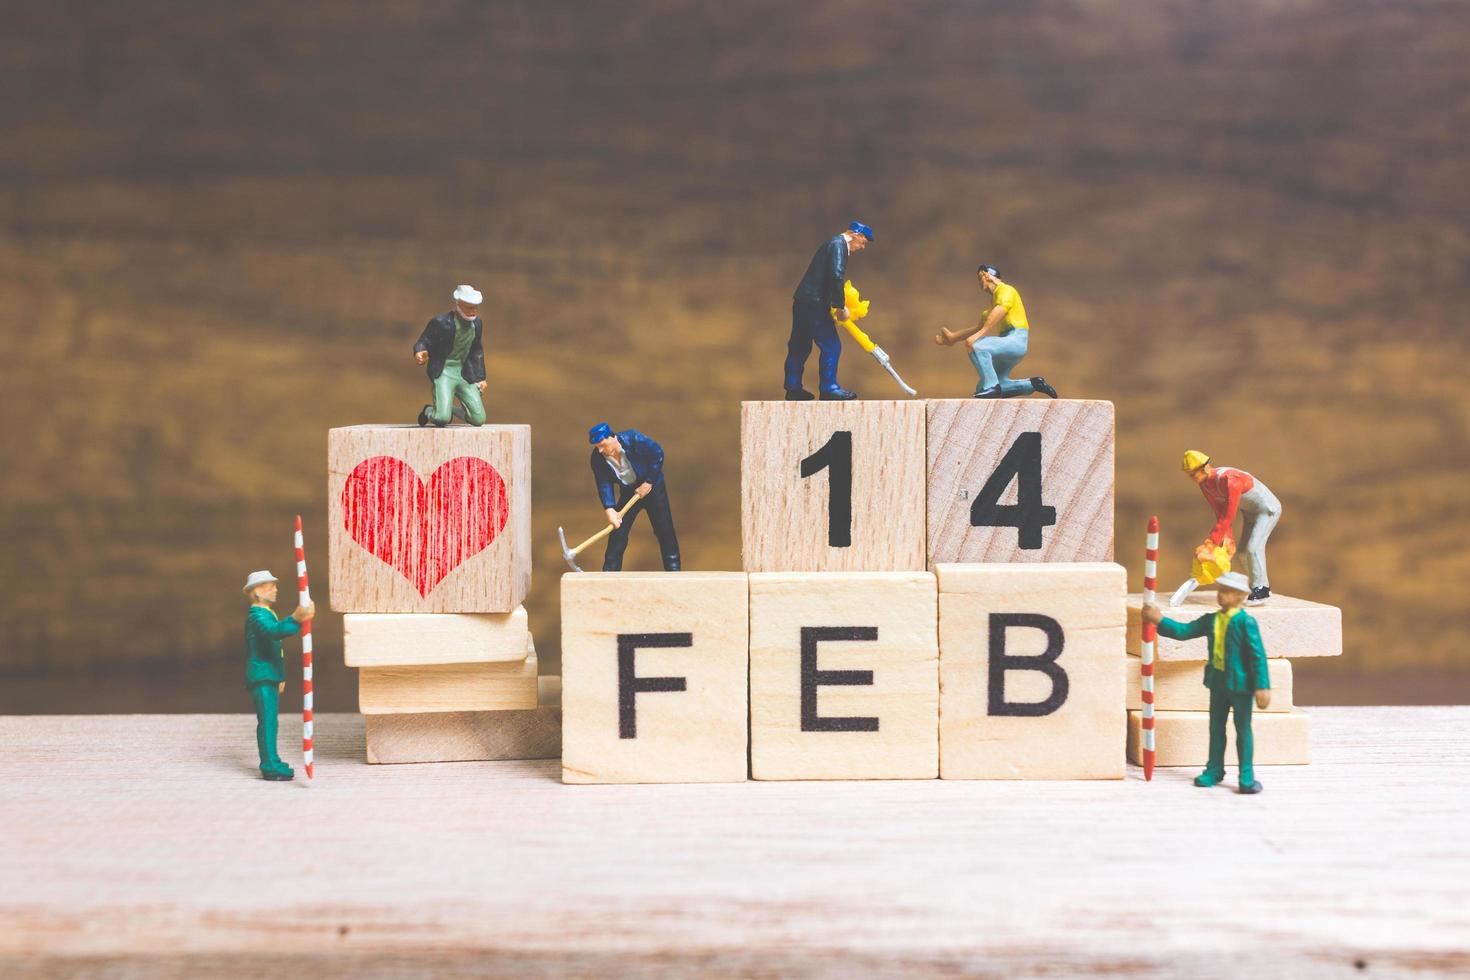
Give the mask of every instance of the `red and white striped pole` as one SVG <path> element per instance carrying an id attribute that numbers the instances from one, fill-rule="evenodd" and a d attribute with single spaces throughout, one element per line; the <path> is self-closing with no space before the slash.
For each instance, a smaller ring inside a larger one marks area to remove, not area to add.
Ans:
<path id="1" fill-rule="evenodd" d="M 1141 656 L 1141 684 L 1143 760 L 1144 773 L 1146 781 L 1151 781 L 1155 764 L 1155 701 L 1154 682 L 1156 626 L 1145 619 L 1142 623 Z M 1146 541 L 1143 600 L 1145 604 L 1154 604 L 1157 584 L 1157 565 L 1159 538 L 1159 524 L 1157 516 L 1151 516 Z"/>
<path id="2" fill-rule="evenodd" d="M 305 771 L 308 779 L 314 778 L 313 754 L 313 676 L 312 653 L 312 622 L 308 620 L 302 624 L 303 700 L 303 757 Z M 300 605 L 307 606 L 311 602 L 305 557 L 301 517 L 297 514 L 294 537 Z"/>

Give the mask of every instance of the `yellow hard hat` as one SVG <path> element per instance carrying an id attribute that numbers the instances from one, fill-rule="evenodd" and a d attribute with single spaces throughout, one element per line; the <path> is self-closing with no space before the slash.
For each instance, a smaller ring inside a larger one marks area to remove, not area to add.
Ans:
<path id="1" fill-rule="evenodd" d="M 1187 473 L 1192 472 L 1208 464 L 1211 459 L 1205 454 L 1196 450 L 1189 450 L 1184 453 L 1181 466 L 1182 470 Z"/>

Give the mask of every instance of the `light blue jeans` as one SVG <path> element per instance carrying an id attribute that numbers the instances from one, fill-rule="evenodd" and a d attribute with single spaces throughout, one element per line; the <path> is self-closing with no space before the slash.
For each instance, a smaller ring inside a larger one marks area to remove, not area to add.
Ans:
<path id="1" fill-rule="evenodd" d="M 1013 380 L 1008 375 L 1027 354 L 1029 330 L 1007 327 L 1000 335 L 984 337 L 974 343 L 969 357 L 976 370 L 980 380 L 976 388 L 977 393 L 999 384 L 1003 398 L 1029 395 L 1035 391 L 1029 379 Z"/>

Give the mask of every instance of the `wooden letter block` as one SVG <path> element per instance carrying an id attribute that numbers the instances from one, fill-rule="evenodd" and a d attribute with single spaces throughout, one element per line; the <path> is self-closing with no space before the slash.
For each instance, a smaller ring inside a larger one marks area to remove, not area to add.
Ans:
<path id="1" fill-rule="evenodd" d="M 1269 658 L 1292 658 L 1342 655 L 1341 610 L 1337 607 L 1274 594 L 1266 603 L 1246 609 L 1256 620 Z M 1208 641 L 1204 638 L 1180 641 L 1159 636 L 1156 646 L 1156 657 L 1162 661 L 1204 661 L 1208 655 Z M 1166 617 L 1181 622 L 1188 622 L 1218 609 L 1216 593 L 1212 590 L 1192 593 L 1179 607 L 1168 608 L 1166 597 L 1159 603 Z M 1141 593 L 1128 596 L 1128 650 L 1136 654 L 1141 648 Z"/>
<path id="2" fill-rule="evenodd" d="M 1106 563 L 1028 565 L 1006 564 L 942 565 L 938 566 L 941 703 L 941 777 L 951 779 L 1069 779 L 1122 778 L 1125 771 L 1118 730 L 1125 699 L 1124 605 L 1127 579 L 1123 567 Z"/>
<path id="3" fill-rule="evenodd" d="M 365 425 L 332 429 L 329 435 L 329 509 L 330 597 L 332 610 L 343 613 L 510 613 L 523 601 L 530 583 L 531 449 L 529 425 L 503 425 L 430 427 Z"/>
<path id="4" fill-rule="evenodd" d="M 742 404 L 742 533 L 744 569 L 752 572 L 799 571 L 924 570 L 924 406 L 922 402 L 851 401 L 847 402 L 746 402 Z"/>
<path id="5" fill-rule="evenodd" d="M 1310 715 L 1297 709 L 1287 712 L 1252 712 L 1252 727 L 1255 765 L 1302 765 L 1310 763 Z M 1186 766 L 1203 768 L 1208 758 L 1208 712 L 1159 710 L 1155 714 L 1156 765 L 1160 767 Z M 1128 761 L 1141 765 L 1141 711 L 1128 711 L 1127 749 Z M 1227 720 L 1226 766 L 1232 769 L 1237 765 L 1233 716 Z"/>
<path id="6" fill-rule="evenodd" d="M 940 563 L 1013 562 L 1107 562 L 1113 559 L 1114 465 L 1114 410 L 1111 402 L 1043 399 L 976 400 L 928 400 L 927 455 L 927 495 L 928 560 L 932 569 Z"/>
<path id="7" fill-rule="evenodd" d="M 561 724 L 560 677 L 541 677 L 538 681 L 538 706 L 531 709 L 491 711 L 419 713 L 364 716 L 367 761 L 371 764 L 421 763 L 466 761 L 550 759 L 560 756 Z"/>
<path id="8" fill-rule="evenodd" d="M 726 782 L 747 779 L 748 576 L 738 572 L 619 572 L 566 574 L 562 576 L 563 782 L 573 783 Z"/>
<path id="9" fill-rule="evenodd" d="M 455 664 L 411 667 L 372 667 L 359 670 L 359 708 L 363 715 L 438 712 L 465 712 L 533 709 L 538 705 L 537 661 L 533 645 L 528 644 L 528 655 L 519 662 Z"/>
<path id="10" fill-rule="evenodd" d="M 1199 662 L 1155 661 L 1155 710 L 1208 711 L 1210 693 L 1203 683 L 1203 668 Z M 1293 679 L 1291 663 L 1284 659 L 1270 659 L 1268 663 L 1272 700 L 1270 708 L 1264 710 L 1275 712 L 1287 712 L 1293 709 L 1292 687 Z M 1130 655 L 1126 669 L 1127 673 L 1128 693 L 1127 708 L 1141 710 L 1141 659 Z"/>
<path id="11" fill-rule="evenodd" d="M 444 614 L 360 613 L 343 615 L 343 645 L 345 664 L 350 667 L 407 666 L 521 661 L 526 658 L 530 636 L 525 608 L 521 606 L 509 614 Z"/>
<path id="12" fill-rule="evenodd" d="M 756 573 L 750 576 L 750 679 L 751 767 L 755 779 L 934 779 L 938 770 L 938 693 L 935 577 L 921 572 L 789 573 Z"/>

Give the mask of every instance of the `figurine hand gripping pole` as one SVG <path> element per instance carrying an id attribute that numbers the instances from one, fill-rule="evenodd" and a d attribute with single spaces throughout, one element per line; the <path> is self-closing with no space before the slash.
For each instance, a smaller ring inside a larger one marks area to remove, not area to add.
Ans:
<path id="1" fill-rule="evenodd" d="M 572 570 L 579 572 L 585 571 L 575 562 L 576 557 L 585 549 L 603 539 L 614 530 L 614 524 L 608 523 L 604 528 L 578 545 L 574 548 L 568 548 L 563 528 L 559 525 L 558 530 L 559 539 L 564 559 Z M 644 498 L 633 495 L 618 512 L 620 517 L 625 516 L 635 503 Z"/>
<path id="2" fill-rule="evenodd" d="M 877 345 L 856 325 L 856 321 L 866 316 L 871 302 L 867 300 L 861 300 L 858 290 L 848 280 L 844 286 L 844 300 L 850 317 L 844 320 L 839 318 L 840 310 L 835 309 L 831 311 L 834 322 L 848 331 L 863 350 L 871 354 L 880 365 L 909 396 L 916 396 L 917 392 L 904 381 L 892 365 L 889 355 Z"/>
<path id="3" fill-rule="evenodd" d="M 1155 764 L 1155 697 L 1154 686 L 1155 652 L 1157 629 L 1155 624 L 1144 618 L 1142 622 L 1141 643 L 1141 724 L 1143 748 L 1142 754 L 1145 780 L 1151 781 Z M 1146 541 L 1143 601 L 1145 605 L 1154 605 L 1157 585 L 1157 561 L 1159 541 L 1159 524 L 1157 516 L 1151 516 Z"/>
<path id="4" fill-rule="evenodd" d="M 313 700 L 312 623 L 308 618 L 301 625 L 303 677 L 303 761 L 307 778 L 312 779 L 314 775 L 313 726 Z M 297 514 L 295 526 L 294 540 L 296 556 L 299 594 L 299 605 L 304 608 L 311 606 L 301 517 Z"/>

